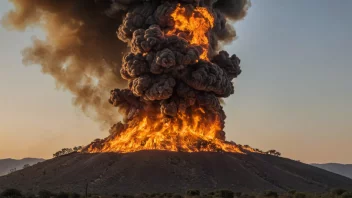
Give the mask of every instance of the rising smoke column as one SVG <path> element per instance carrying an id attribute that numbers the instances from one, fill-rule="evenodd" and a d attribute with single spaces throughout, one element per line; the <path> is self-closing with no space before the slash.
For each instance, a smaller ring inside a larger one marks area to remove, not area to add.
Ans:
<path id="1" fill-rule="evenodd" d="M 124 87 L 125 83 L 121 79 L 119 72 L 123 55 L 127 50 L 127 45 L 116 38 L 116 31 L 125 15 L 127 7 L 122 4 L 118 8 L 112 8 L 112 2 L 104 0 L 101 1 L 89 0 L 9 0 L 14 4 L 15 9 L 2 18 L 2 24 L 9 29 L 23 31 L 33 26 L 42 28 L 46 34 L 46 40 L 34 39 L 32 46 L 22 50 L 24 64 L 39 64 L 42 68 L 42 72 L 50 75 L 54 77 L 58 87 L 68 90 L 74 95 L 73 103 L 89 114 L 93 113 L 95 118 L 99 121 L 106 123 L 110 125 L 116 122 L 118 113 L 113 109 L 107 101 L 109 94 L 107 90 L 119 87 Z"/>
<path id="2" fill-rule="evenodd" d="M 241 73 L 240 64 L 240 59 L 235 55 L 230 56 L 227 52 L 219 50 L 223 44 L 234 39 L 236 35 L 232 26 L 228 24 L 226 19 L 236 20 L 243 17 L 248 7 L 248 1 L 220 1 L 179 1 L 149 1 L 130 9 L 117 31 L 118 38 L 130 47 L 130 51 L 124 56 L 122 66 L 120 71 L 122 78 L 128 81 L 128 89 L 112 89 L 109 102 L 118 108 L 125 118 L 124 123 L 115 124 L 110 131 L 112 135 L 105 139 L 94 142 L 85 149 L 89 152 L 131 152 L 140 150 L 151 149 L 181 151 L 237 151 L 233 144 L 226 143 L 224 128 L 226 115 L 221 104 L 221 98 L 228 97 L 234 93 L 233 79 Z M 234 12 L 228 11 L 231 6 Z"/>
<path id="3" fill-rule="evenodd" d="M 70 90 L 75 96 L 75 103 L 85 110 L 94 109 L 99 120 L 117 123 L 113 115 L 117 111 L 107 106 L 104 98 L 107 89 L 111 89 L 109 103 L 117 107 L 124 119 L 110 129 L 111 136 L 89 146 L 92 152 L 106 149 L 116 143 L 116 139 L 126 139 L 130 142 L 135 139 L 141 139 L 141 130 L 153 123 L 162 122 L 161 126 L 153 127 L 169 134 L 158 139 L 160 133 L 154 135 L 144 134 L 145 140 L 138 142 L 141 146 L 133 150 L 143 149 L 149 142 L 153 148 L 168 149 L 169 141 L 180 141 L 180 136 L 185 139 L 183 133 L 170 137 L 171 131 L 165 127 L 171 124 L 176 131 L 182 131 L 190 125 L 195 126 L 201 123 L 205 126 L 215 124 L 215 128 L 209 132 L 193 130 L 192 135 L 197 137 L 197 141 L 214 139 L 225 141 L 224 122 L 226 117 L 220 102 L 221 98 L 229 96 L 235 92 L 232 80 L 241 73 L 239 57 L 220 50 L 222 45 L 233 40 L 237 34 L 227 20 L 235 21 L 244 18 L 250 3 L 246 0 L 114 0 L 63 0 L 59 1 L 37 0 L 13 0 L 16 9 L 3 18 L 3 24 L 21 30 L 33 24 L 40 24 L 47 32 L 47 41 L 34 40 L 33 46 L 23 51 L 25 63 L 40 64 L 44 73 L 52 75 L 57 81 L 58 85 Z M 197 21 L 203 26 L 193 29 L 190 25 L 184 26 L 185 20 L 192 24 Z M 156 140 L 162 140 L 166 146 L 156 144 Z M 127 89 L 120 89 L 125 85 L 121 78 L 127 81 Z M 199 35 L 195 30 L 204 30 Z M 170 150 L 181 150 L 177 147 Z M 197 146 L 198 150 L 204 145 Z M 122 151 L 117 149 L 112 151 Z"/>

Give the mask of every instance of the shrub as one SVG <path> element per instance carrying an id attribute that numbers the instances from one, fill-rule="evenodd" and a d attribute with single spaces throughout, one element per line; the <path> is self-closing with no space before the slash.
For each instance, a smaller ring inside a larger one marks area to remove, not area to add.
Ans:
<path id="1" fill-rule="evenodd" d="M 53 194 L 49 191 L 45 190 L 42 190 L 38 192 L 38 198 L 50 198 Z"/>
<path id="2" fill-rule="evenodd" d="M 277 198 L 278 197 L 278 193 L 273 191 L 268 191 L 264 192 L 264 197 L 270 197 Z"/>
<path id="3" fill-rule="evenodd" d="M 200 191 L 198 190 L 189 190 L 185 193 L 189 196 L 199 196 L 200 195 Z"/>
<path id="4" fill-rule="evenodd" d="M 294 195 L 296 192 L 296 190 L 290 190 L 287 192 L 291 195 Z"/>
<path id="5" fill-rule="evenodd" d="M 295 193 L 294 198 L 306 198 L 306 194 L 305 194 L 301 192 L 297 192 L 299 193 Z"/>
<path id="6" fill-rule="evenodd" d="M 69 196 L 69 198 L 80 198 L 80 194 L 76 193 L 70 193 Z"/>
<path id="7" fill-rule="evenodd" d="M 216 197 L 227 198 L 233 198 L 234 196 L 234 192 L 233 192 L 229 190 L 218 190 L 220 191 L 216 191 L 215 194 Z"/>
<path id="8" fill-rule="evenodd" d="M 156 198 L 154 197 L 159 197 L 161 195 L 158 193 L 154 193 L 150 195 L 151 197 Z"/>
<path id="9" fill-rule="evenodd" d="M 336 195 L 339 196 L 348 191 L 344 189 L 336 188 L 338 189 L 332 189 L 331 192 L 332 194 L 336 196 Z"/>
<path id="10" fill-rule="evenodd" d="M 352 192 L 344 192 L 341 196 L 341 198 L 352 198 Z"/>
<path id="11" fill-rule="evenodd" d="M 58 198 L 69 198 L 69 194 L 65 192 L 61 192 L 55 197 Z"/>
<path id="12" fill-rule="evenodd" d="M 150 196 L 146 193 L 140 193 L 142 194 L 138 194 L 133 197 L 137 198 L 146 198 Z M 113 196 L 114 198 L 116 194 L 114 194 Z M 117 195 L 117 197 L 118 197 L 118 196 Z"/>
<path id="13" fill-rule="evenodd" d="M 7 197 L 11 198 L 16 197 L 16 198 L 18 197 L 22 197 L 22 195 L 21 191 L 20 191 L 16 189 L 7 189 L 3 191 L 0 195 L 0 197 Z"/>

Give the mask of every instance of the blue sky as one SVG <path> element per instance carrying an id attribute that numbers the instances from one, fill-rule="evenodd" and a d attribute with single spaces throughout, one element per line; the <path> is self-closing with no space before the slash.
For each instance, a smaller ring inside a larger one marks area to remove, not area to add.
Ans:
<path id="1" fill-rule="evenodd" d="M 333 1 L 329 0 L 264 0 L 252 0 L 252 6 L 245 20 L 235 23 L 239 38 L 225 48 L 231 53 L 236 53 L 241 59 L 243 72 L 236 81 L 236 93 L 226 100 L 225 109 L 228 115 L 226 127 L 227 138 L 241 144 L 246 144 L 263 149 L 276 149 L 282 152 L 284 156 L 306 162 L 331 162 L 352 163 L 351 151 L 352 129 L 352 70 L 351 66 L 352 58 L 352 21 L 352 1 L 346 0 Z M 49 157 L 57 150 L 63 147 L 85 144 L 98 137 L 105 137 L 108 133 L 73 106 L 71 93 L 56 89 L 54 78 L 41 74 L 39 66 L 24 67 L 21 61 L 21 49 L 30 45 L 32 36 L 46 37 L 41 31 L 33 28 L 20 33 L 6 30 L 0 27 L 0 110 L 0 158 L 9 157 Z M 6 1 L 0 1 L 0 15 L 4 15 L 12 6 Z"/>

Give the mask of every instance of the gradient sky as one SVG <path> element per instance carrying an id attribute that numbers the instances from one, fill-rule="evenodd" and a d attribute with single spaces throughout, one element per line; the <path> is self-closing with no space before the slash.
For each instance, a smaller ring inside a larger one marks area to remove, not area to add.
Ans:
<path id="1" fill-rule="evenodd" d="M 275 149 L 282 152 L 283 156 L 307 162 L 329 162 L 352 163 L 352 53 L 352 1 L 348 0 L 282 0 L 252 0 L 252 6 L 247 17 L 235 25 L 239 38 L 225 48 L 231 53 L 235 53 L 240 57 L 243 71 L 236 83 L 236 93 L 226 100 L 225 109 L 228 115 L 226 127 L 227 138 L 241 144 L 247 144 L 264 150 Z M 21 49 L 30 45 L 32 36 L 44 38 L 44 34 L 39 29 L 29 29 L 24 32 L 11 32 L 0 27 L 0 158 L 44 157 L 49 159 L 54 152 L 64 147 L 87 144 L 96 138 L 108 136 L 107 130 L 102 130 L 98 124 L 88 118 L 72 105 L 72 95 L 68 92 L 56 89 L 55 80 L 50 76 L 41 74 L 39 66 L 24 67 L 22 63 Z M 6 1 L 0 1 L 0 16 L 4 15 L 13 6 Z"/>

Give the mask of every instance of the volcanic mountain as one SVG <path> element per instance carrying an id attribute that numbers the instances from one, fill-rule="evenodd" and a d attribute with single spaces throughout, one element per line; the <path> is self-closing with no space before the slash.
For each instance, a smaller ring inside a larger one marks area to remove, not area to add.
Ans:
<path id="1" fill-rule="evenodd" d="M 269 155 L 254 153 L 241 154 L 237 153 L 213 152 L 201 152 L 195 153 L 160 151 L 138 151 L 140 152 L 117 154 L 119 153 L 97 153 L 93 154 L 83 153 L 74 153 L 45 161 L 36 165 L 0 178 L 0 190 L 7 188 L 17 188 L 22 190 L 35 192 L 44 189 L 56 192 L 64 191 L 84 193 L 87 183 L 89 193 L 109 194 L 120 193 L 165 192 L 173 192 L 182 193 L 189 189 L 199 189 L 204 192 L 216 189 L 229 189 L 234 191 L 255 192 L 270 190 L 281 192 L 293 189 L 300 191 L 308 191 L 319 192 L 326 191 L 332 188 L 339 188 L 352 189 L 352 180 L 348 178 L 296 161 Z"/>
<path id="2" fill-rule="evenodd" d="M 22 52 L 24 64 L 40 65 L 43 73 L 51 75 L 59 86 L 71 92 L 74 96 L 74 103 L 86 113 L 94 115 L 95 119 L 111 126 L 109 136 L 105 139 L 94 141 L 83 150 L 88 153 L 76 153 L 52 159 L 0 178 L 0 190 L 6 188 L 18 188 L 24 191 L 38 191 L 43 189 L 54 191 L 84 192 L 87 185 L 89 192 L 101 194 L 151 192 L 183 192 L 188 189 L 195 188 L 204 191 L 222 188 L 238 191 L 261 191 L 266 190 L 285 191 L 291 189 L 302 191 L 324 191 L 333 187 L 352 188 L 352 180 L 299 162 L 253 152 L 242 152 L 240 146 L 226 139 L 224 128 L 226 116 L 223 106 L 223 99 L 235 94 L 235 80 L 242 73 L 240 57 L 222 50 L 225 44 L 229 44 L 238 37 L 232 23 L 244 19 L 250 6 L 250 1 L 246 0 L 85 0 L 56 1 L 38 0 L 14 0 L 14 9 L 4 16 L 3 23 L 11 29 L 23 30 L 34 25 L 42 26 L 46 33 L 46 40 L 34 39 L 33 44 Z"/>

